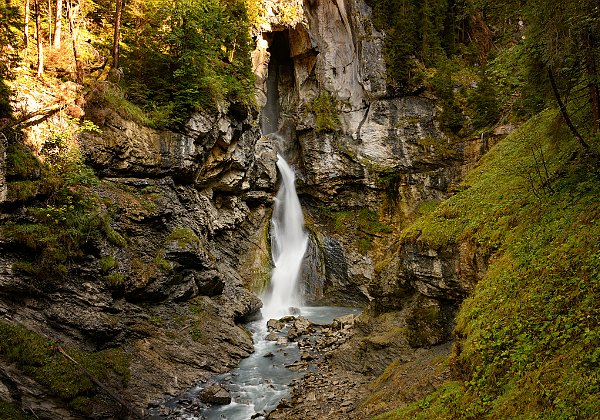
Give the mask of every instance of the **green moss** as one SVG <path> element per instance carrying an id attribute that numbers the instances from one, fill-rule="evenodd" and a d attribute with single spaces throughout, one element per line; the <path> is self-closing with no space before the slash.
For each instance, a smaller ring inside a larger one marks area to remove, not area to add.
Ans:
<path id="1" fill-rule="evenodd" d="M 451 145 L 447 139 L 436 137 L 426 137 L 418 139 L 417 144 L 429 151 L 433 155 L 435 159 L 445 160 L 455 158 L 457 157 L 457 151 L 452 148 L 451 149 Z"/>
<path id="2" fill-rule="evenodd" d="M 32 199 L 37 195 L 39 188 L 39 181 L 23 180 L 25 181 L 13 181 L 7 183 L 7 197 L 8 201 L 26 201 Z"/>
<path id="3" fill-rule="evenodd" d="M 169 272 L 173 270 L 173 263 L 169 262 L 168 260 L 164 259 L 164 251 L 161 251 L 154 259 L 153 261 L 154 265 L 164 272 Z"/>
<path id="4" fill-rule="evenodd" d="M 169 234 L 166 241 L 176 241 L 179 247 L 184 248 L 189 246 L 199 245 L 200 241 L 198 237 L 191 229 L 185 228 L 177 228 Z"/>
<path id="5" fill-rule="evenodd" d="M 6 175 L 9 180 L 15 179 L 18 180 L 35 180 L 40 178 L 42 169 L 42 163 L 28 147 L 21 143 L 15 143 L 13 144 L 9 144 L 6 151 Z"/>
<path id="6" fill-rule="evenodd" d="M 373 245 L 373 239 L 391 233 L 392 228 L 379 220 L 378 214 L 367 208 L 356 210 L 337 210 L 327 207 L 319 207 L 317 210 L 319 219 L 324 222 L 329 229 L 340 234 L 346 234 L 351 233 L 356 241 L 356 245 L 360 252 L 366 253 L 372 249 Z"/>
<path id="7" fill-rule="evenodd" d="M 491 256 L 490 266 L 470 297 L 464 301 L 456 319 L 457 341 L 452 365 L 460 382 L 453 382 L 419 403 L 379 418 L 594 418 L 600 405 L 600 352 L 597 345 L 600 339 L 600 314 L 596 306 L 600 298 L 600 175 L 585 158 L 573 158 L 577 145 L 565 128 L 556 124 L 557 112 L 547 111 L 533 118 L 499 144 L 484 157 L 481 164 L 465 180 L 465 188 L 417 221 L 403 233 L 403 241 L 413 241 L 417 238 L 436 248 L 467 242 L 477 247 L 481 254 Z M 541 154 L 534 156 L 532 150 L 542 150 L 548 172 L 549 188 L 542 188 L 530 182 L 528 171 L 535 171 Z"/>
<path id="8" fill-rule="evenodd" d="M 109 223 L 108 223 L 104 225 L 107 240 L 112 244 L 121 248 L 125 248 L 127 245 L 127 240 L 121 234 L 116 231 L 112 227 Z"/>
<path id="9" fill-rule="evenodd" d="M 100 268 L 102 273 L 106 274 L 118 266 L 118 260 L 112 256 L 108 256 L 101 258 L 99 261 Z"/>
<path id="10" fill-rule="evenodd" d="M 105 276 L 105 279 L 110 285 L 115 286 L 119 286 L 123 284 L 125 279 L 124 275 L 122 273 L 116 272 L 112 272 Z"/>
<path id="11" fill-rule="evenodd" d="M 441 200 L 424 200 L 419 203 L 416 211 L 418 216 L 425 216 L 431 213 L 438 207 L 441 202 Z"/>
<path id="12" fill-rule="evenodd" d="M 199 328 L 193 328 L 190 330 L 190 334 L 193 340 L 197 342 L 199 342 L 201 339 L 203 335 L 202 330 Z"/>
<path id="13" fill-rule="evenodd" d="M 100 392 L 80 367 L 75 365 L 61 354 L 57 349 L 58 344 L 21 326 L 0 321 L 0 353 L 6 362 L 13 363 L 25 374 L 31 377 L 48 389 L 49 393 L 71 404 L 76 400 L 81 407 L 82 399 L 90 398 Z M 71 356 L 84 368 L 106 385 L 118 388 L 126 385 L 129 380 L 129 369 L 130 357 L 119 349 L 109 349 L 94 353 L 85 352 L 78 349 L 64 346 L 64 350 Z"/>
<path id="14" fill-rule="evenodd" d="M 0 418 L 7 420 L 33 420 L 37 418 L 33 416 L 14 405 L 10 403 L 0 400 Z"/>
<path id="15" fill-rule="evenodd" d="M 330 131 L 334 131 L 340 128 L 339 112 L 337 108 L 337 101 L 328 93 L 321 93 L 310 101 L 310 109 L 315 115 L 316 132 Z"/>

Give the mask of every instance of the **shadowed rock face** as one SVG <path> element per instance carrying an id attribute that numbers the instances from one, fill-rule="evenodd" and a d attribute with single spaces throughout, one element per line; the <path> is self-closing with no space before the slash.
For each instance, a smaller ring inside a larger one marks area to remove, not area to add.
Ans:
<path id="1" fill-rule="evenodd" d="M 20 325 L 62 345 L 92 353 L 105 348 L 119 348 L 128 357 L 130 377 L 128 384 L 110 384 L 124 398 L 142 410 L 153 399 L 188 388 L 197 381 L 229 370 L 252 351 L 252 340 L 237 323 L 260 309 L 261 301 L 245 287 L 255 267 L 241 259 L 242 255 L 256 252 L 264 240 L 260 233 L 268 223 L 276 179 L 274 150 L 270 142 L 251 126 L 251 116 L 242 121 L 231 115 L 195 115 L 181 133 L 152 130 L 123 119 L 111 110 L 89 109 L 88 115 L 100 124 L 101 134 L 81 136 L 80 140 L 85 156 L 101 177 L 101 182 L 92 191 L 98 198 L 100 216 L 109 215 L 110 227 L 124 239 L 118 245 L 103 237 L 89 240 L 85 256 L 71 260 L 64 278 L 31 278 L 14 267 L 15 262 L 32 259 L 30 252 L 0 237 L 0 319 L 13 325 Z M 78 418 L 64 400 L 50 398 L 44 386 L 31 379 L 15 366 L 2 360 L 0 371 L 0 389 L 12 389 L 5 399 L 34 408 L 46 418 Z M 15 201 L 1 215 L 3 222 L 20 221 L 29 203 Z M 98 406 L 98 416 L 123 417 L 120 406 L 108 401 L 108 405 Z"/>

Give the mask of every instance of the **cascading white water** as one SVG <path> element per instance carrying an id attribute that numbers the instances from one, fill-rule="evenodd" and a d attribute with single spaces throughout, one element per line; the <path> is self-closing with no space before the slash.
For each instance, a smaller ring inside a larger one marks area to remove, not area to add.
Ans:
<path id="1" fill-rule="evenodd" d="M 271 275 L 271 295 L 264 297 L 263 317 L 267 319 L 280 317 L 289 314 L 289 307 L 299 307 L 302 303 L 298 291 L 297 284 L 303 258 L 307 247 L 308 237 L 304 229 L 304 220 L 302 211 L 295 187 L 295 173 L 282 156 L 278 154 L 277 166 L 281 175 L 281 185 L 276 197 L 272 220 L 271 243 L 274 268 Z"/>

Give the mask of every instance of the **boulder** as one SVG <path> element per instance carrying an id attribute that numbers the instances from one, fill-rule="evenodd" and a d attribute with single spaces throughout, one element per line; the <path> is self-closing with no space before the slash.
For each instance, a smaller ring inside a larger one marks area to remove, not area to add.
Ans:
<path id="1" fill-rule="evenodd" d="M 222 405 L 226 405 L 231 403 L 231 396 L 229 391 L 220 384 L 211 384 L 203 389 L 200 393 L 199 397 L 202 402 L 209 404 Z"/>

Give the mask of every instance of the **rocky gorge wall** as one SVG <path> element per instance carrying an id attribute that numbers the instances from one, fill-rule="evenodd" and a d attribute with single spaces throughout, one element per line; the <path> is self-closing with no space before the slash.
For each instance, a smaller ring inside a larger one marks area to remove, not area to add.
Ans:
<path id="1" fill-rule="evenodd" d="M 91 233 L 80 256 L 74 254 L 64 264 L 64 273 L 31 274 L 49 247 L 43 238 L 37 239 L 40 249 L 22 245 L 14 229 L 41 229 L 33 215 L 46 198 L 40 174 L 29 175 L 34 181 L 24 180 L 14 166 L 19 154 L 13 146 L 2 172 L 8 173 L 8 195 L 2 206 L 2 236 L 0 240 L 0 332 L 5 343 L 15 350 L 0 352 L 0 398 L 33 411 L 41 418 L 91 418 L 98 417 L 125 418 L 165 395 L 177 393 L 214 374 L 228 371 L 253 350 L 252 340 L 239 323 L 260 309 L 261 302 L 249 289 L 248 279 L 263 279 L 270 264 L 263 227 L 268 225 L 276 178 L 274 149 L 253 124 L 254 116 L 246 114 L 196 114 L 180 133 L 154 130 L 135 123 L 95 100 L 92 94 L 85 107 L 86 118 L 96 124 L 101 131 L 78 134 L 79 147 L 100 180 L 83 189 L 104 234 Z M 98 389 L 89 389 L 86 374 L 43 343 L 53 341 L 131 405 L 123 407 Z M 28 360 L 20 351 L 24 334 L 37 345 L 41 354 Z M 25 182 L 40 186 L 24 198 L 17 188 Z M 48 373 L 48 360 L 62 368 Z M 61 382 L 73 382 L 79 378 L 67 393 Z M 124 367 L 115 372 L 115 359 Z M 256 250 L 264 250 L 255 262 Z M 86 361 L 97 360 L 92 369 Z"/>
<path id="2" fill-rule="evenodd" d="M 85 117 L 100 127 L 101 133 L 82 133 L 77 137 L 85 159 L 101 179 L 90 191 L 97 199 L 98 217 L 105 217 L 117 240 L 104 237 L 90 239 L 85 254 L 70 261 L 66 277 L 58 281 L 49 278 L 41 281 L 14 266 L 20 261 L 31 261 L 34 253 L 4 235 L 0 240 L 0 317 L 11 325 L 21 325 L 41 337 L 91 354 L 116 348 L 128 362 L 128 380 L 113 385 L 134 407 L 143 408 L 165 393 L 177 393 L 201 379 L 228 370 L 252 350 L 251 339 L 238 324 L 261 307 L 259 299 L 249 290 L 260 291 L 268 280 L 270 265 L 268 230 L 277 179 L 276 166 L 277 141 L 260 135 L 260 116 L 232 107 L 227 111 L 195 114 L 180 132 L 153 130 L 124 117 L 91 96 L 84 108 Z M 385 64 L 382 57 L 383 35 L 372 26 L 368 4 L 360 0 L 306 1 L 285 2 L 294 12 L 290 17 L 276 2 L 264 1 L 265 20 L 254 34 L 257 44 L 253 60 L 259 109 L 266 105 L 275 87 L 278 112 L 268 119 L 278 132 L 291 140 L 284 152 L 298 171 L 298 188 L 311 238 L 302 277 L 308 301 L 368 307 L 364 317 L 355 325 L 362 335 L 330 358 L 351 370 L 376 372 L 409 348 L 435 345 L 449 340 L 454 308 L 472 289 L 485 267 L 485 259 L 468 243 L 452 249 L 432 249 L 417 238 L 397 239 L 399 232 L 418 213 L 420 204 L 445 198 L 462 175 L 488 148 L 485 140 L 457 141 L 443 133 L 436 119 L 439 110 L 435 97 L 424 92 L 400 97 L 387 89 Z M 0 371 L 0 398 L 32 408 L 42 417 L 50 418 L 59 411 L 64 418 L 82 416 L 72 402 L 83 393 L 64 396 L 13 360 L 2 360 Z M 8 194 L 2 205 L 2 223 L 29 223 L 31 219 L 26 210 L 43 200 L 43 191 L 23 200 L 10 192 L 21 179 L 8 177 Z M 122 408 L 107 398 L 85 402 L 83 410 L 110 416 Z"/>
<path id="3" fill-rule="evenodd" d="M 306 266 L 304 277 L 310 301 L 362 305 L 371 300 L 379 301 L 380 290 L 390 288 L 380 284 L 378 272 L 385 261 L 405 257 L 391 243 L 394 237 L 417 213 L 420 203 L 441 200 L 450 194 L 453 186 L 487 149 L 488 139 L 457 140 L 446 135 L 440 128 L 437 117 L 440 111 L 435 97 L 425 91 L 408 96 L 398 96 L 387 86 L 383 46 L 384 35 L 372 25 L 370 6 L 361 0 L 305 1 L 300 9 L 300 2 L 284 2 L 278 7 L 266 7 L 265 23 L 256 31 L 257 46 L 253 58 L 259 105 L 266 105 L 270 71 L 277 71 L 278 77 L 272 88 L 277 85 L 280 106 L 279 131 L 293 139 L 295 152 L 288 154 L 299 173 L 298 190 L 305 209 L 312 240 Z M 428 270 L 418 266 L 424 259 L 413 259 L 414 272 L 407 284 L 417 293 L 423 290 L 419 272 Z M 285 50 L 290 58 L 281 59 L 281 47 L 277 48 L 275 67 L 271 62 L 271 45 L 287 43 Z M 291 21 L 283 11 L 286 6 L 296 12 Z M 452 287 L 443 288 L 453 295 Z M 395 260 L 392 265 L 404 264 Z M 433 298 L 443 298 L 442 293 Z"/>

